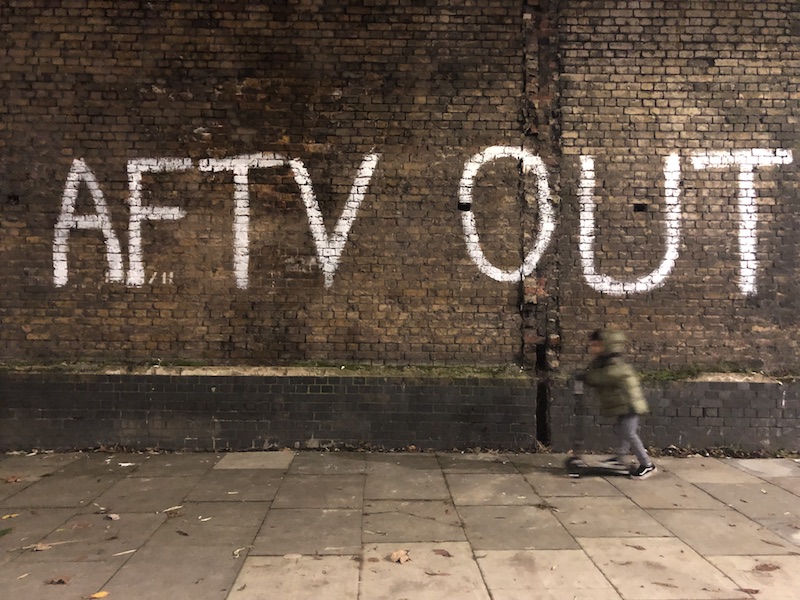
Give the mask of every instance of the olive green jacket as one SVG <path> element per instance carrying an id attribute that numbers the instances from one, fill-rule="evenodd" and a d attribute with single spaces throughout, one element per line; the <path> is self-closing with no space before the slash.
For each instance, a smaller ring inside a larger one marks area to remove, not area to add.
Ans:
<path id="1" fill-rule="evenodd" d="M 641 388 L 639 378 L 634 369 L 617 354 L 599 356 L 590 363 L 583 377 L 586 384 L 594 390 L 600 404 L 601 414 L 605 416 L 617 416 L 629 414 L 644 414 L 649 412 L 649 407 Z"/>
<path id="2" fill-rule="evenodd" d="M 600 412 L 604 415 L 610 417 L 633 414 L 642 415 L 650 411 L 639 381 L 639 377 L 630 365 L 622 358 L 621 354 L 625 345 L 625 337 L 622 332 L 606 330 L 602 332 L 603 353 L 590 363 L 583 377 L 586 384 L 594 390 L 600 403 Z"/>

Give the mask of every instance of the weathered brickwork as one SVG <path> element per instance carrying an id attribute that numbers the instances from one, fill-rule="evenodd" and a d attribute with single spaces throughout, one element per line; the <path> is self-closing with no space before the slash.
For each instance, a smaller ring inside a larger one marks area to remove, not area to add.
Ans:
<path id="1" fill-rule="evenodd" d="M 532 376 L 525 400 L 533 411 L 529 434 L 543 442 L 563 440 L 570 403 L 556 384 L 586 361 L 585 334 L 599 325 L 615 325 L 629 333 L 631 360 L 639 370 L 746 369 L 777 375 L 800 372 L 798 345 L 798 147 L 800 116 L 800 2 L 609 0 L 375 0 L 239 2 L 68 0 L 57 3 L 9 0 L 0 5 L 0 275 L 0 363 L 8 365 L 131 365 L 171 363 L 207 366 L 329 364 L 520 367 Z M 418 435 L 397 419 L 392 443 Z M 654 437 L 676 415 L 654 411 Z M 759 411 L 762 397 L 747 387 L 748 401 Z"/>

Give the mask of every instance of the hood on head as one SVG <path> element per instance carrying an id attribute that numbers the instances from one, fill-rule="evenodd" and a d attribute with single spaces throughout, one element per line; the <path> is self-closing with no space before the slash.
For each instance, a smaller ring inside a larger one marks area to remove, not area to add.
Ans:
<path id="1" fill-rule="evenodd" d="M 601 341 L 603 348 L 603 354 L 621 354 L 624 352 L 626 339 L 625 334 L 621 331 L 609 329 L 600 329 L 593 331 L 590 335 L 590 339 L 594 341 Z"/>

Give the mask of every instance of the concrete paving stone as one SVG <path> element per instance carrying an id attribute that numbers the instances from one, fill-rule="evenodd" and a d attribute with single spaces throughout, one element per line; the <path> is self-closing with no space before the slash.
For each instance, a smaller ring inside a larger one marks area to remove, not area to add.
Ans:
<path id="1" fill-rule="evenodd" d="M 532 487 L 521 474 L 452 473 L 444 475 L 456 506 L 466 505 L 533 505 L 542 503 L 541 498 L 534 492 Z"/>
<path id="2" fill-rule="evenodd" d="M 542 497 L 573 496 L 595 497 L 602 496 L 620 496 L 622 492 L 609 481 L 613 478 L 594 477 L 570 478 L 562 468 L 554 471 L 539 471 L 535 470 L 523 473 L 525 478 L 537 494 Z M 620 479 L 618 476 L 612 479 Z"/>
<path id="3" fill-rule="evenodd" d="M 800 463 L 792 459 L 782 458 L 771 458 L 769 459 L 733 459 L 729 462 L 734 466 L 750 474 L 752 474 L 760 478 L 781 477 L 793 477 L 800 478 Z"/>
<path id="4" fill-rule="evenodd" d="M 520 472 L 524 472 L 546 470 L 553 470 L 564 471 L 564 464 L 566 460 L 570 455 L 565 453 L 507 453 L 506 456 L 517 468 Z"/>
<path id="5" fill-rule="evenodd" d="M 273 501 L 282 480 L 282 473 L 271 469 L 211 469 L 198 483 L 186 497 L 185 501 L 226 501 L 235 502 L 258 501 Z"/>
<path id="6" fill-rule="evenodd" d="M 790 600 L 798 597 L 800 588 L 800 556 L 791 556 L 777 555 L 775 556 L 712 556 L 707 559 L 737 584 L 741 590 L 749 590 L 753 597 L 762 600 Z"/>
<path id="7" fill-rule="evenodd" d="M 44 562 L 61 560 L 73 562 L 96 561 L 107 561 L 121 563 L 128 559 L 131 551 L 139 549 L 163 523 L 166 517 L 162 515 L 134 513 L 118 515 L 118 520 L 110 520 L 108 515 L 94 514 L 76 515 L 39 541 L 43 545 L 29 551 L 24 555 L 30 559 Z"/>
<path id="8" fill-rule="evenodd" d="M 608 581 L 582 550 L 529 550 L 525 551 L 486 551 L 477 554 L 477 560 L 493 600 L 558 600 L 569 599 L 592 600 L 617 600 L 621 598 Z"/>
<path id="9" fill-rule="evenodd" d="M 39 481 L 40 477 L 31 475 L 24 478 L 15 475 L 13 476 L 9 476 L 8 480 L 0 479 L 0 505 L 37 481 Z"/>
<path id="10" fill-rule="evenodd" d="M 800 478 L 794 477 L 770 477 L 764 479 L 769 483 L 787 491 L 799 497 L 800 497 Z"/>
<path id="11" fill-rule="evenodd" d="M 703 490 L 732 508 L 751 518 L 773 518 L 789 515 L 800 516 L 800 499 L 795 495 L 780 488 L 763 481 L 757 483 L 707 484 L 698 484 Z"/>
<path id="12" fill-rule="evenodd" d="M 374 600 L 440 600 L 448 598 L 456 598 L 460 600 L 491 600 L 469 544 L 465 542 L 444 542 L 446 543 L 374 544 L 366 546 L 363 558 L 359 598 Z M 410 560 L 403 563 L 393 562 L 389 558 L 396 550 L 405 550 Z"/>
<path id="13" fill-rule="evenodd" d="M 581 545 L 590 558 L 625 600 L 735 600 L 752 598 L 748 593 L 741 591 L 740 587 L 682 541 L 674 538 L 619 537 L 615 538 L 577 538 Z"/>
<path id="14" fill-rule="evenodd" d="M 719 510 L 680 510 L 652 510 L 648 513 L 663 525 L 673 534 L 685 542 L 701 555 L 729 554 L 733 555 L 748 554 L 786 554 L 798 551 L 797 547 L 789 543 L 765 527 L 749 519 L 733 509 Z"/>
<path id="15" fill-rule="evenodd" d="M 119 481 L 120 477 L 114 474 L 94 475 L 69 475 L 61 472 L 45 477 L 28 486 L 24 489 L 0 502 L 0 510 L 5 510 L 1 507 L 13 505 L 40 508 L 46 507 L 55 508 L 79 508 L 91 505 L 92 501 Z"/>
<path id="16" fill-rule="evenodd" d="M 292 475 L 307 474 L 327 475 L 332 474 L 358 474 L 366 472 L 366 453 L 360 452 L 301 452 L 296 455 L 289 468 L 288 473 Z"/>
<path id="17" fill-rule="evenodd" d="M 463 522 L 467 538 L 474 549 L 481 550 L 573 549 L 578 547 L 577 543 L 565 528 L 553 515 L 550 510 L 532 506 L 464 506 L 457 509 Z"/>
<path id="18" fill-rule="evenodd" d="M 646 512 L 629 499 L 624 497 L 602 497 L 594 498 L 572 497 L 546 499 L 555 507 L 554 516 L 574 537 L 622 537 L 641 536 L 650 537 L 671 535 L 669 531 Z"/>
<path id="19" fill-rule="evenodd" d="M 800 516 L 796 514 L 786 514 L 782 516 L 770 517 L 762 517 L 753 519 L 767 529 L 788 542 L 794 546 L 793 551 L 800 553 Z"/>
<path id="20" fill-rule="evenodd" d="M 184 477 L 201 476 L 205 474 L 221 459 L 223 455 L 212 453 L 166 453 L 149 455 L 145 457 L 141 464 L 130 476 L 143 477 Z"/>
<path id="21" fill-rule="evenodd" d="M 508 456 L 502 453 L 488 452 L 490 453 L 439 453 L 437 454 L 440 465 L 444 473 L 518 473 L 517 468 L 510 460 Z"/>
<path id="22" fill-rule="evenodd" d="M 367 473 L 364 497 L 371 500 L 384 499 L 407 500 L 450 499 L 450 495 L 442 472 L 435 461 L 435 457 L 430 457 L 434 461 L 432 465 L 423 459 L 415 459 L 418 463 L 410 465 L 405 460 L 403 465 L 367 461 Z"/>
<path id="23" fill-rule="evenodd" d="M 203 502 L 201 503 L 186 503 L 178 509 L 166 513 L 167 518 L 150 539 L 148 543 L 180 546 L 191 545 L 201 545 L 226 544 L 237 548 L 251 545 L 264 520 L 270 505 L 268 502 L 250 502 L 242 503 L 220 502 Z"/>
<path id="24" fill-rule="evenodd" d="M 53 600 L 75 600 L 87 598 L 91 595 L 104 589 L 106 583 L 120 567 L 119 562 L 99 563 L 72 562 L 66 561 L 40 562 L 23 559 L 19 559 L 0 567 L 0 589 L 3 597 L 8 599 Z"/>
<path id="25" fill-rule="evenodd" d="M 451 502 L 439 500 L 431 501 L 372 501 L 365 503 L 363 521 L 363 539 L 365 543 L 373 543 L 462 541 L 466 540 L 457 511 Z"/>
<path id="26" fill-rule="evenodd" d="M 200 475 L 191 477 L 128 477 L 117 482 L 94 500 L 93 504 L 106 509 L 110 512 L 118 513 L 147 512 L 152 513 L 164 510 L 181 503 L 183 499 L 200 481 Z"/>
<path id="27" fill-rule="evenodd" d="M 286 475 L 273 502 L 273 507 L 278 508 L 362 508 L 365 483 L 365 476 L 357 474 L 345 475 Z"/>
<path id="28" fill-rule="evenodd" d="M 642 508 L 649 509 L 685 508 L 690 509 L 706 509 L 711 510 L 725 508 L 725 504 L 710 495 L 695 485 L 688 482 L 670 472 L 660 472 L 652 478 L 643 481 L 627 478 L 610 478 L 609 481 L 625 495 L 631 499 Z"/>
<path id="29" fill-rule="evenodd" d="M 378 452 L 366 454 L 366 464 L 368 473 L 385 471 L 391 468 L 402 470 L 421 471 L 442 471 L 436 454 L 430 453 L 389 453 Z"/>
<path id="30" fill-rule="evenodd" d="M 43 538 L 63 524 L 74 515 L 74 509 L 66 509 L 60 508 L 52 509 L 42 508 L 38 509 L 20 508 L 3 508 L 1 515 L 3 519 L 0 524 L 0 564 L 8 561 L 25 552 L 22 548 L 38 543 Z"/>
<path id="31" fill-rule="evenodd" d="M 760 480 L 753 475 L 747 473 L 722 459 L 718 459 L 706 457 L 689 457 L 685 458 L 661 457 L 656 461 L 661 470 L 672 473 L 690 483 L 699 484 L 710 483 L 721 484 L 744 483 L 756 483 Z"/>
<path id="32" fill-rule="evenodd" d="M 227 600 L 271 600 L 278 598 L 297 600 L 355 600 L 358 596 L 360 563 L 351 556 L 308 556 L 272 557 L 250 556 L 246 560 L 242 569 L 233 585 Z"/>
<path id="33" fill-rule="evenodd" d="M 283 450 L 279 451 L 249 452 L 235 452 L 226 454 L 214 465 L 213 469 L 269 469 L 281 471 L 287 471 L 291 464 L 297 453 L 293 451 Z"/>
<path id="34" fill-rule="evenodd" d="M 68 453 L 39 453 L 32 455 L 3 455 L 0 459 L 0 482 L 10 477 L 27 478 L 38 478 L 52 473 L 83 456 L 83 453 L 75 452 Z"/>
<path id="35" fill-rule="evenodd" d="M 85 452 L 78 454 L 76 459 L 69 462 L 53 473 L 54 475 L 75 476 L 95 476 L 123 478 L 132 474 L 146 459 L 147 455 L 136 453 L 125 453 Z"/>
<path id="36" fill-rule="evenodd" d="M 238 559 L 234 557 L 235 548 L 223 545 L 199 546 L 189 546 L 178 551 L 174 546 L 146 545 L 132 555 L 125 564 L 106 584 L 102 589 L 109 592 L 108 599 L 158 599 L 163 598 L 171 600 L 224 600 L 228 595 L 246 556 L 243 550 Z"/>
<path id="37" fill-rule="evenodd" d="M 257 555 L 314 554 L 335 555 L 356 554 L 361 551 L 362 528 L 362 510 L 332 509 L 270 509 L 262 526 L 255 538 L 250 555 Z"/>

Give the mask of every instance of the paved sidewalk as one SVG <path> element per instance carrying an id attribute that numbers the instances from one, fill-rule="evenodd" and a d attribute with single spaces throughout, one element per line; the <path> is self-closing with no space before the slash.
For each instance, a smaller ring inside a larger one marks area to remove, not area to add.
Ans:
<path id="1" fill-rule="evenodd" d="M 79 599 L 95 595 L 113 600 L 251 600 L 273 598 L 328 600 L 439 600 L 443 599 L 526 600 L 788 599 L 800 597 L 800 463 L 790 459 L 661 458 L 657 475 L 643 482 L 620 477 L 571 479 L 563 474 L 563 455 L 280 452 L 217 454 L 120 454 L 88 453 L 12 455 L 0 457 L 0 587 L 4 598 Z"/>

